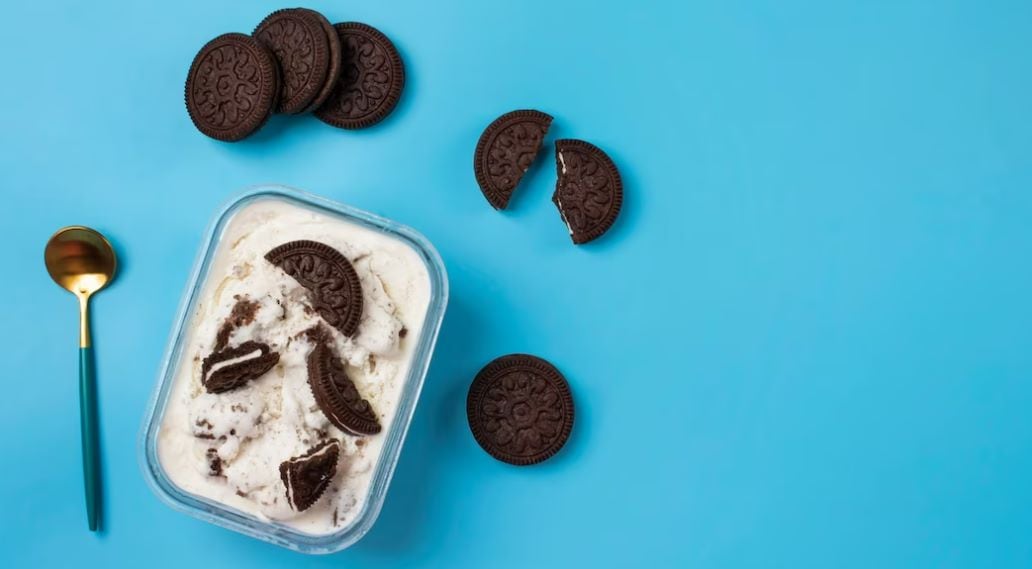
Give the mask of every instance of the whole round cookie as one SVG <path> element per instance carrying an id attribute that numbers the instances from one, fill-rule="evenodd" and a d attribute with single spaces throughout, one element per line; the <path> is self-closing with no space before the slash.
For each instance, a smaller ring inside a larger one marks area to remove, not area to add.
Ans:
<path id="1" fill-rule="evenodd" d="M 329 97 L 313 114 L 323 122 L 343 129 L 358 129 L 371 126 L 381 121 L 393 110 L 400 99 L 405 80 L 404 67 L 400 56 L 394 45 L 384 34 L 372 27 L 362 23 L 348 22 L 333 25 L 342 45 L 343 58 L 341 75 Z"/>
<path id="2" fill-rule="evenodd" d="M 553 200 L 569 230 L 571 238 L 576 245 L 586 243 L 603 235 L 615 222 L 623 203 L 623 189 L 621 177 L 615 165 L 606 153 L 596 146 L 582 140 L 564 139 L 556 141 L 556 163 L 558 174 Z"/>
<path id="3" fill-rule="evenodd" d="M 474 155 L 474 173 L 482 192 L 490 204 L 496 209 L 505 209 L 521 179 L 528 170 L 539 152 L 547 132 L 553 119 L 550 115 L 536 110 L 518 110 L 504 114 L 493 121 L 484 131 L 478 141 Z"/>
<path id="4" fill-rule="evenodd" d="M 253 36 L 276 55 L 282 75 L 282 84 L 277 113 L 298 114 L 310 109 L 326 83 L 330 68 L 331 50 L 327 34 L 319 20 L 310 11 L 301 9 L 281 9 L 267 16 L 254 30 Z"/>
<path id="5" fill-rule="evenodd" d="M 245 34 L 228 33 L 209 41 L 198 53 L 192 63 L 185 86 L 185 102 L 190 117 L 196 127 L 205 135 L 223 141 L 239 141 L 260 129 L 272 114 L 279 92 L 279 74 L 274 55 L 253 38 Z"/>
<path id="6" fill-rule="evenodd" d="M 470 387 L 467 398 L 467 419 L 475 439 L 484 450 L 497 459 L 514 465 L 523 466 L 542 462 L 557 453 L 570 437 L 574 419 L 574 406 L 568 383 L 558 370 L 548 362 L 535 356 L 523 354 L 511 354 L 493 360 L 479 372 Z"/>

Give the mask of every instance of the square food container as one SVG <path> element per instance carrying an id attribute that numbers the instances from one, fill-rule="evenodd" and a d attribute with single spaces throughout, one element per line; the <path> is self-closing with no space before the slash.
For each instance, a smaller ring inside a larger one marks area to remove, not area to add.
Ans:
<path id="1" fill-rule="evenodd" d="M 232 199 L 218 211 L 209 225 L 182 297 L 154 390 L 146 412 L 139 440 L 139 457 L 144 476 L 154 492 L 172 508 L 217 525 L 303 553 L 319 554 L 336 552 L 352 545 L 368 532 L 378 517 L 421 391 L 447 304 L 448 282 L 442 260 L 431 244 L 416 231 L 387 219 L 297 190 L 281 186 L 259 186 L 245 191 Z M 425 264 L 431 288 L 429 306 L 413 354 L 413 359 L 402 385 L 394 417 L 378 436 L 385 437 L 380 457 L 372 467 L 372 475 L 364 505 L 350 524 L 331 534 L 313 535 L 274 521 L 267 521 L 229 506 L 189 492 L 177 486 L 164 471 L 158 455 L 158 436 L 189 333 L 189 327 L 216 252 L 228 223 L 240 209 L 261 200 L 278 200 L 386 234 L 409 246 Z"/>

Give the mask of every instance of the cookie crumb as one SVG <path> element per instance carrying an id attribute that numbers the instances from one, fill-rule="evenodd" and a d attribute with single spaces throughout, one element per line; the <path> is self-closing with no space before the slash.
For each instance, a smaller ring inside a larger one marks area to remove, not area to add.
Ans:
<path id="1" fill-rule="evenodd" d="M 219 351 L 226 347 L 230 336 L 235 329 L 248 324 L 254 321 L 255 315 L 259 307 L 259 303 L 248 299 L 239 295 L 233 295 L 236 302 L 231 310 L 230 314 L 217 332 L 214 350 Z"/>
<path id="2" fill-rule="evenodd" d="M 213 448 L 208 448 L 206 452 L 206 456 L 208 460 L 209 472 L 209 476 L 219 477 L 223 475 L 223 464 L 221 459 L 218 454 L 217 449 Z"/>

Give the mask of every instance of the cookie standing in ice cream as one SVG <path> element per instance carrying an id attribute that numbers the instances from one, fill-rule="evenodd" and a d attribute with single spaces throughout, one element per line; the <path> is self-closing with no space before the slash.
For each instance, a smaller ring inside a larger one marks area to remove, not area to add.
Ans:
<path id="1" fill-rule="evenodd" d="M 260 200 L 239 210 L 228 223 L 199 295 L 158 436 L 158 457 L 169 479 L 182 489 L 257 517 L 282 523 L 311 534 L 324 535 L 348 526 L 362 509 L 412 361 L 430 300 L 430 279 L 422 259 L 409 245 L 389 235 L 279 200 Z"/>

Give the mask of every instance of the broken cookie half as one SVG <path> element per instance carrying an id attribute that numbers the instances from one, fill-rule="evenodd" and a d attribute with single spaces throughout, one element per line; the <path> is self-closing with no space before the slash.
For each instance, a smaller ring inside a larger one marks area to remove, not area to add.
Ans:
<path id="1" fill-rule="evenodd" d="M 516 110 L 500 116 L 487 127 L 479 139 L 474 156 L 474 170 L 477 182 L 489 203 L 497 210 L 506 208 L 516 188 L 541 149 L 544 139 L 553 119 L 549 114 L 534 110 Z"/>
<path id="2" fill-rule="evenodd" d="M 372 435 L 380 432 L 381 428 L 378 418 L 368 401 L 362 398 L 352 380 L 348 377 L 343 363 L 327 341 L 318 341 L 307 358 L 308 382 L 315 400 L 317 404 L 329 421 L 343 431 L 355 435 Z M 309 337 L 320 337 L 317 333 Z"/>
<path id="3" fill-rule="evenodd" d="M 323 243 L 309 240 L 299 240 L 281 244 L 266 253 L 265 259 L 278 267 L 309 291 L 311 304 L 325 322 L 337 329 L 345 336 L 350 337 L 356 333 L 362 316 L 363 302 L 361 282 L 350 261 L 341 253 L 332 247 Z"/>
<path id="4" fill-rule="evenodd" d="M 209 393 L 223 393 L 240 387 L 252 380 L 259 378 L 273 368 L 279 362 L 279 354 L 275 352 L 266 344 L 249 340 L 237 346 L 216 351 L 203 360 L 201 374 L 201 383 Z"/>
<path id="5" fill-rule="evenodd" d="M 614 223 L 622 206 L 623 196 L 622 180 L 614 163 L 604 151 L 586 141 L 571 139 L 556 140 L 556 159 L 558 178 L 553 200 L 569 230 L 571 238 L 575 244 L 587 243 L 603 235 Z"/>
<path id="6" fill-rule="evenodd" d="M 305 453 L 282 462 L 279 468 L 281 479 L 286 489 L 286 496 L 289 504 L 296 511 L 305 511 L 317 502 L 324 493 L 336 473 L 340 452 L 340 443 L 335 439 L 330 439 L 310 449 Z"/>

